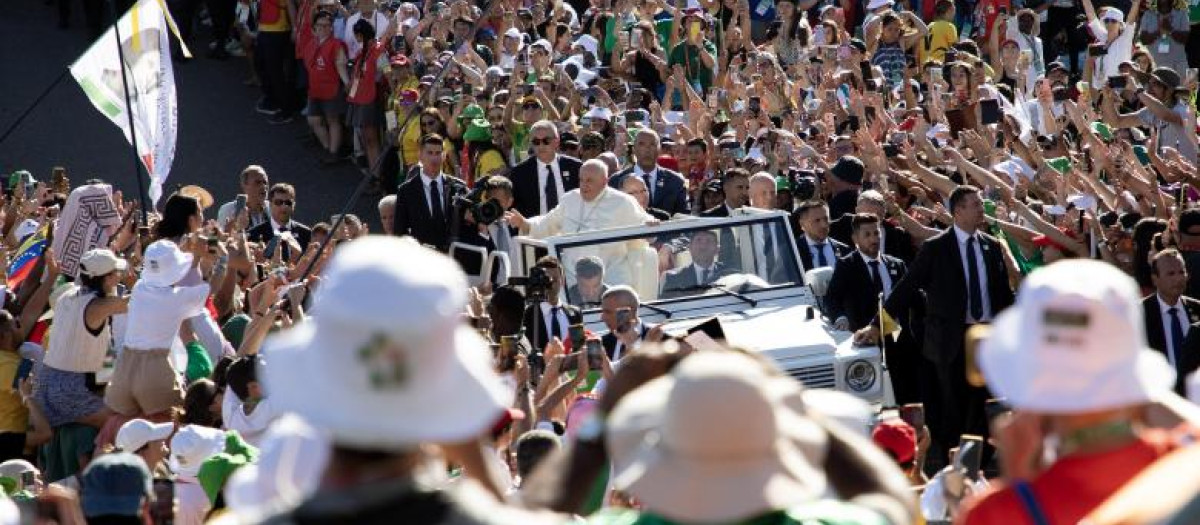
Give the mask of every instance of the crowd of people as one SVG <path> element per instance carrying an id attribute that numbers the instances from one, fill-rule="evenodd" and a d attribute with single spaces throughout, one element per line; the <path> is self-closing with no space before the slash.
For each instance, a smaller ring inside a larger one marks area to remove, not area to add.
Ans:
<path id="1" fill-rule="evenodd" d="M 846 0 L 468 0 L 411 2 L 347 0 L 166 0 L 190 46 L 208 24 L 211 59 L 243 54 L 262 97 L 254 109 L 279 126 L 303 115 L 326 165 L 354 159 L 378 196 L 378 219 L 337 214 L 310 226 L 294 219 L 303 191 L 253 163 L 239 173 L 240 192 L 221 203 L 200 186 L 183 186 L 148 211 L 99 178 L 72 185 L 65 168 L 42 179 L 20 171 L 7 179 L 0 217 L 9 270 L 0 312 L 0 416 L 0 524 L 30 513 L 62 523 L 379 523 L 400 517 L 415 523 L 1139 523 L 1195 520 L 1199 488 L 1172 478 L 1196 452 L 1199 389 L 1200 282 L 1200 166 L 1196 108 L 1200 7 L 1186 2 L 1107 0 Z M 735 339 L 699 349 L 641 316 L 645 304 L 681 297 L 742 271 L 738 233 L 721 224 L 764 211 L 785 212 L 793 238 L 764 225 L 756 255 L 794 266 L 756 269 L 761 286 L 808 286 L 818 294 L 823 326 L 837 337 L 883 347 L 894 403 L 873 407 L 848 394 L 808 388 Z M 498 253 L 526 262 L 516 237 L 545 238 L 611 228 L 643 229 L 648 235 L 584 253 L 539 256 L 523 276 L 464 253 Z M 656 238 L 654 226 L 691 220 L 713 229 Z M 584 314 L 598 311 L 603 330 L 583 331 Z"/>

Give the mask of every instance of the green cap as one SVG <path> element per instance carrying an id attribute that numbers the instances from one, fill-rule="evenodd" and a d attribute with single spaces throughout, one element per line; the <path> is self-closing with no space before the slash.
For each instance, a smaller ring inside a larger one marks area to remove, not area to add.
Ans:
<path id="1" fill-rule="evenodd" d="M 1113 140 L 1114 136 L 1110 126 L 1102 122 L 1097 121 L 1091 123 L 1090 127 L 1093 132 L 1100 136 L 1102 140 L 1107 141 Z"/>
<path id="2" fill-rule="evenodd" d="M 485 117 L 485 113 L 481 106 L 473 103 L 466 106 L 460 114 L 458 118 L 462 121 L 467 121 Z"/>
<path id="3" fill-rule="evenodd" d="M 1150 158 L 1146 146 L 1142 145 L 1133 145 L 1132 149 L 1139 162 L 1144 166 L 1150 164 Z"/>
<path id="4" fill-rule="evenodd" d="M 1072 164 L 1070 159 L 1066 157 L 1055 157 L 1046 159 L 1046 165 L 1053 169 L 1061 174 L 1064 174 L 1071 169 Z"/>
<path id="5" fill-rule="evenodd" d="M 491 127 L 490 123 L 486 119 L 480 118 L 476 118 L 467 123 L 466 129 L 463 135 L 463 140 L 469 142 L 487 142 L 492 140 Z"/>
<path id="6" fill-rule="evenodd" d="M 221 328 L 222 333 L 225 337 L 235 349 L 241 346 L 245 330 L 251 319 L 247 314 L 237 314 L 228 319 Z"/>
<path id="7" fill-rule="evenodd" d="M 244 442 L 237 432 L 231 430 L 226 432 L 226 442 L 224 451 L 205 460 L 196 476 L 200 484 L 210 501 L 214 503 L 228 479 L 237 469 L 255 462 L 258 457 L 258 449 Z"/>
<path id="8" fill-rule="evenodd" d="M 777 191 L 791 191 L 791 186 L 790 182 L 788 178 L 784 176 L 778 176 L 775 178 L 776 188 Z"/>

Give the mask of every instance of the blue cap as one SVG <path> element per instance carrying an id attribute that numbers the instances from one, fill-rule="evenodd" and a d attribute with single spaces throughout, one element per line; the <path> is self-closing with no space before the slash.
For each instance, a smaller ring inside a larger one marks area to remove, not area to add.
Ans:
<path id="1" fill-rule="evenodd" d="M 126 452 L 120 452 L 103 455 L 91 462 L 83 473 L 81 480 L 81 504 L 84 515 L 89 518 L 99 516 L 113 515 L 118 516 L 138 516 L 142 505 L 151 492 L 151 474 L 142 457 Z"/>

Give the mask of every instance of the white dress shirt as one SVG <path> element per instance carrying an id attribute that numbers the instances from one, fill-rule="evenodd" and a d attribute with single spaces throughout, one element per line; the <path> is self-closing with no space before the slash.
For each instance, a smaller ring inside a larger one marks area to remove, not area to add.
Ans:
<path id="1" fill-rule="evenodd" d="M 438 204 L 442 207 L 443 215 L 445 215 L 446 211 L 444 207 L 445 198 L 446 196 L 444 179 L 440 176 L 433 178 L 428 177 L 423 171 L 420 176 L 423 186 L 424 197 L 429 208 L 432 217 L 433 214 L 433 204 L 430 198 L 430 184 L 438 184 L 438 193 L 443 202 Z"/>
<path id="2" fill-rule="evenodd" d="M 635 164 L 633 174 L 646 181 L 649 201 L 652 202 L 655 195 L 655 188 L 658 178 L 657 167 L 648 172 L 643 171 L 641 167 Z"/>
<path id="3" fill-rule="evenodd" d="M 570 323 L 567 317 L 565 310 L 562 306 L 557 306 L 558 310 L 557 312 L 558 322 L 561 334 L 552 334 L 550 331 L 553 325 L 552 318 L 552 310 L 553 306 L 548 302 L 542 301 L 540 306 L 546 333 L 550 337 L 556 335 L 560 335 L 560 340 L 564 340 L 568 336 Z M 544 345 L 550 341 L 539 341 L 538 343 Z"/>
<path id="4" fill-rule="evenodd" d="M 868 274 L 868 278 L 870 278 L 871 264 L 873 262 L 877 263 L 876 270 L 879 274 L 883 288 L 883 295 L 886 299 L 892 290 L 893 282 L 887 266 L 880 255 L 874 258 L 869 257 L 865 253 L 858 251 L 858 255 L 863 261 L 867 268 Z"/>
<path id="5" fill-rule="evenodd" d="M 956 225 L 952 227 L 955 233 L 960 254 L 960 259 L 963 269 L 964 287 L 967 291 L 967 311 L 965 316 L 968 323 L 988 322 L 993 318 L 989 298 L 987 269 L 984 260 L 984 245 L 978 231 L 970 235 Z M 981 294 L 980 298 L 983 314 L 981 319 L 973 319 L 970 313 L 970 300 L 969 269 L 967 261 L 967 240 L 971 237 L 975 237 L 975 249 L 976 265 Z"/>
<path id="6" fill-rule="evenodd" d="M 1167 357 L 1172 367 L 1176 366 L 1176 357 L 1182 349 L 1174 347 L 1171 328 L 1171 314 L 1168 310 L 1171 308 L 1176 308 L 1175 314 L 1179 321 L 1182 329 L 1182 333 L 1185 339 L 1189 331 L 1190 325 L 1182 300 L 1177 299 L 1175 305 L 1171 305 L 1166 303 L 1161 295 L 1157 293 L 1155 295 L 1159 304 L 1160 313 L 1167 353 Z"/>
<path id="7" fill-rule="evenodd" d="M 545 163 L 540 160 L 536 160 L 537 173 L 538 179 L 538 186 L 537 190 L 539 195 L 540 211 L 539 215 L 543 215 L 549 212 L 550 210 L 545 199 L 546 172 L 546 168 L 549 167 L 554 175 L 554 182 L 559 203 L 565 193 L 564 189 L 561 171 L 559 165 L 557 155 L 551 163 Z"/>
<path id="8" fill-rule="evenodd" d="M 805 237 L 810 254 L 813 254 L 811 259 L 812 267 L 805 270 L 810 270 L 818 267 L 819 258 L 816 254 L 818 250 L 822 250 L 825 256 L 827 266 L 832 269 L 836 266 L 837 260 L 837 256 L 832 244 L 832 239 L 827 238 L 823 241 L 824 246 L 820 248 L 817 246 L 823 242 L 815 240 L 806 234 Z"/>

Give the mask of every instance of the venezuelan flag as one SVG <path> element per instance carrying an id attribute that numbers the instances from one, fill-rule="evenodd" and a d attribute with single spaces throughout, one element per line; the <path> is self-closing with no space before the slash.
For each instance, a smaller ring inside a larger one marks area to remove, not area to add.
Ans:
<path id="1" fill-rule="evenodd" d="M 31 272 L 46 249 L 47 245 L 48 226 L 43 226 L 38 231 L 24 239 L 16 255 L 8 266 L 7 275 L 7 284 L 10 289 L 17 288 Z"/>

